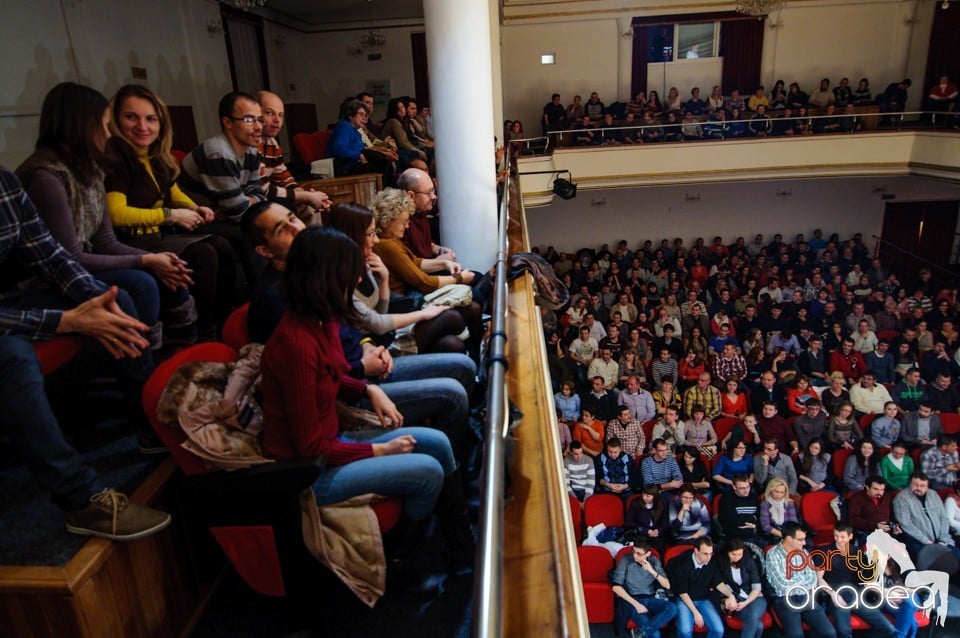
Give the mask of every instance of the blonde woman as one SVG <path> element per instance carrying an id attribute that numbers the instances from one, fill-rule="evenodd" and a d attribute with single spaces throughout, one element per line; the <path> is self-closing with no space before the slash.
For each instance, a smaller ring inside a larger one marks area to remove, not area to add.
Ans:
<path id="1" fill-rule="evenodd" d="M 387 187 L 377 194 L 370 205 L 375 217 L 379 243 L 374 246 L 374 252 L 379 256 L 389 273 L 390 289 L 392 293 L 390 312 L 405 311 L 403 307 L 411 301 L 416 308 L 422 305 L 422 295 L 452 284 L 472 284 L 475 275 L 473 271 L 463 270 L 459 264 L 449 259 L 426 259 L 416 256 L 402 240 L 403 235 L 415 210 L 414 204 L 405 191 Z M 479 358 L 480 341 L 483 335 L 483 325 L 480 306 L 475 300 L 458 308 L 469 330 L 468 351 L 476 363 Z"/>
<path id="2" fill-rule="evenodd" d="M 759 520 L 761 529 L 771 542 L 778 542 L 782 537 L 781 527 L 787 522 L 799 522 L 796 505 L 789 497 L 788 484 L 781 478 L 775 477 L 770 479 L 765 490 L 764 498 L 760 506 Z"/>

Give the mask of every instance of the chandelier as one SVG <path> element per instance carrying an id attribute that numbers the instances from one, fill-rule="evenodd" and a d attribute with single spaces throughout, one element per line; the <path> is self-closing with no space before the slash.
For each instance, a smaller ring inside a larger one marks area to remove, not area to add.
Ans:
<path id="1" fill-rule="evenodd" d="M 264 6 L 268 0 L 230 0 L 232 5 L 239 9 L 246 10 L 250 9 Z"/>
<path id="2" fill-rule="evenodd" d="M 786 0 L 736 0 L 736 11 L 742 14 L 759 17 L 762 17 L 776 11 L 781 10 L 786 3 Z"/>
<path id="3" fill-rule="evenodd" d="M 361 48 L 368 50 L 379 50 L 383 49 L 386 43 L 386 38 L 384 33 L 374 30 L 370 30 L 361 34 L 359 40 Z"/>

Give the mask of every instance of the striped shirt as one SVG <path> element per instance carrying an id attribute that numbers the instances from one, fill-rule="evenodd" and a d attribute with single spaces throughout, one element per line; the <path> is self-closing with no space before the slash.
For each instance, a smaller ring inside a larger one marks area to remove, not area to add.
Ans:
<path id="1" fill-rule="evenodd" d="M 53 239 L 15 175 L 6 168 L 0 167 L 0 335 L 23 335 L 33 341 L 54 338 L 63 310 L 41 309 L 22 310 L 3 306 L 3 300 L 16 297 L 18 284 L 31 272 L 39 272 L 44 280 L 70 300 L 78 304 L 105 292 L 106 288 L 81 267 L 65 249 Z"/>
<path id="2" fill-rule="evenodd" d="M 285 164 L 283 151 L 275 138 L 264 137 L 264 143 L 258 148 L 261 162 L 260 169 L 260 185 L 269 198 L 293 198 L 293 190 L 297 187 L 297 183 Z"/>
<path id="3" fill-rule="evenodd" d="M 594 459 L 584 454 L 579 461 L 570 456 L 564 457 L 564 471 L 568 486 L 568 493 L 573 494 L 575 490 L 583 490 L 585 499 L 594 493 L 595 483 L 596 481 Z"/>
<path id="4" fill-rule="evenodd" d="M 267 197 L 260 183 L 260 156 L 255 148 L 248 147 L 242 157 L 238 157 L 226 136 L 222 133 L 206 140 L 184 158 L 178 183 L 189 194 L 198 194 L 211 201 L 218 210 L 219 217 L 226 220 L 238 222 L 243 213 L 251 204 L 250 198 L 256 201 L 265 201 Z"/>
<path id="5" fill-rule="evenodd" d="M 667 456 L 663 462 L 657 462 L 652 455 L 644 458 L 641 464 L 641 472 L 644 485 L 660 485 L 677 480 L 682 480 L 682 475 L 678 464 L 675 457 L 671 456 Z"/>

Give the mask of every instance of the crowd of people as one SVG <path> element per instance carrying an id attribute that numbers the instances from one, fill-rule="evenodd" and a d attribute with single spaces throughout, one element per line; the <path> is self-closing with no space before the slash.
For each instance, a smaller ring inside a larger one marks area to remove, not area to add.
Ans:
<path id="1" fill-rule="evenodd" d="M 848 543 L 862 543 L 871 532 L 881 529 L 903 544 L 916 561 L 926 545 L 938 542 L 960 557 L 954 534 L 960 530 L 955 488 L 960 477 L 956 437 L 944 431 L 941 415 L 960 413 L 960 395 L 955 384 L 960 368 L 956 286 L 937 282 L 928 268 L 911 273 L 893 273 L 871 253 L 859 234 L 845 241 L 816 229 L 811 237 L 738 239 L 729 244 L 716 236 L 708 246 L 701 237 L 688 247 L 681 239 L 644 242 L 560 252 L 549 246 L 542 253 L 571 291 L 568 307 L 542 311 L 569 492 L 582 506 L 597 493 L 619 496 L 625 508 L 623 540 L 636 548 L 617 568 L 638 570 L 651 553 L 693 543 L 695 561 L 711 561 L 703 552 L 713 541 L 737 540 L 724 551 L 774 545 L 803 548 L 806 535 L 799 505 L 805 495 L 824 491 L 849 518 L 851 526 L 839 523 L 835 531 Z M 725 595 L 709 613 L 681 596 L 676 605 L 678 635 L 687 635 L 697 609 L 712 634 L 721 636 Z M 650 607 L 633 618 L 650 635 L 666 619 Z M 783 585 L 772 582 L 771 604 L 784 620 Z M 886 620 L 859 609 L 856 614 L 880 631 L 894 630 Z M 833 615 L 837 634 L 849 635 L 849 616 Z M 656 588 L 645 593 L 627 586 L 630 596 L 651 595 Z M 816 630 L 833 636 L 830 622 Z M 787 633 L 800 636 L 799 621 Z M 635 611 L 634 603 L 617 593 Z"/>
<path id="2" fill-rule="evenodd" d="M 427 170 L 433 163 L 434 152 L 433 121 L 429 106 L 418 109 L 416 98 L 405 96 L 391 99 L 387 105 L 387 117 L 371 128 L 369 120 L 374 111 L 374 98 L 370 93 L 362 92 L 355 97 L 348 97 L 341 104 L 338 123 L 333 127 L 326 149 L 327 156 L 334 159 L 335 175 L 340 176 L 365 173 L 382 173 L 385 185 L 394 185 L 399 174 L 409 167 Z"/>
<path id="3" fill-rule="evenodd" d="M 788 85 L 779 79 L 771 90 L 759 85 L 749 96 L 741 96 L 737 88 L 725 96 L 718 85 L 713 87 L 709 96 L 702 98 L 699 87 L 692 88 L 688 99 L 684 99 L 676 87 L 671 87 L 666 97 L 661 99 L 655 90 L 638 92 L 631 100 L 605 105 L 595 91 L 585 103 L 579 94 L 566 107 L 562 104 L 560 94 L 554 93 L 542 110 L 541 129 L 544 136 L 570 133 L 551 141 L 555 145 L 591 146 L 752 137 L 790 136 L 861 131 L 866 123 L 857 107 L 875 106 L 881 114 L 903 113 L 912 81 L 907 79 L 889 84 L 883 91 L 874 96 L 867 78 L 861 78 L 855 88 L 845 76 L 833 88 L 828 78 L 822 79 L 818 88 L 807 93 L 795 82 Z M 954 112 L 957 107 L 958 87 L 943 75 L 927 94 L 924 108 L 933 111 Z M 505 139 L 513 144 L 517 152 L 530 152 L 521 140 L 526 139 L 522 121 L 505 121 Z M 945 126 L 960 126 L 957 116 L 945 115 Z"/>
<path id="4" fill-rule="evenodd" d="M 366 207 L 355 203 L 333 206 L 324 192 L 300 187 L 287 168 L 277 138 L 284 121 L 284 102 L 272 92 L 226 94 L 218 105 L 221 131 L 176 161 L 168 109 L 158 96 L 142 85 L 124 85 L 110 101 L 92 88 L 68 82 L 54 86 L 43 102 L 36 151 L 14 171 L 0 169 L 0 260 L 4 274 L 0 315 L 0 405 L 8 416 L 3 423 L 29 466 L 63 511 L 69 532 L 130 541 L 158 532 L 170 523 L 169 514 L 128 502 L 127 496 L 105 485 L 66 440 L 46 395 L 38 356 L 30 344 L 69 334 L 91 337 L 69 371 L 71 380 L 110 361 L 143 452 L 164 452 L 140 407 L 141 392 L 158 359 L 185 345 L 218 339 L 226 317 L 247 302 L 250 339 L 263 344 L 262 369 L 263 454 L 274 460 L 325 456 L 327 464 L 313 487 L 319 504 L 335 503 L 370 492 L 404 498 L 393 554 L 399 586 L 412 595 L 435 595 L 440 583 L 422 562 L 428 542 L 450 572 L 468 572 L 474 561 L 474 534 L 463 494 L 479 441 L 468 421 L 483 393 L 475 388 L 483 327 L 481 311 L 490 277 L 460 267 L 453 250 L 434 241 L 428 216 L 437 202 L 436 181 L 416 164 L 433 153 L 410 154 L 404 171 Z M 348 119 L 372 109 L 372 97 L 364 93 L 344 105 Z M 447 305 L 426 304 L 424 296 L 445 287 L 457 293 Z M 367 420 L 345 421 L 340 404 L 370 412 Z M 439 520 L 439 536 L 430 533 L 433 516 Z"/>

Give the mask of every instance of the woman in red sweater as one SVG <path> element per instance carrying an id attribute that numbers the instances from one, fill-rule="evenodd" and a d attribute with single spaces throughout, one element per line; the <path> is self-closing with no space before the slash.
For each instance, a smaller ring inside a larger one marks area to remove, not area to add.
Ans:
<path id="1" fill-rule="evenodd" d="M 263 449 L 267 455 L 283 460 L 324 455 L 326 466 L 313 486 L 318 504 L 330 504 L 371 492 L 404 498 L 403 546 L 417 545 L 424 537 L 424 525 L 438 503 L 454 517 L 465 512 L 459 474 L 448 438 L 442 431 L 420 427 L 404 427 L 403 415 L 379 387 L 348 376 L 349 368 L 338 336 L 340 321 L 354 317 L 353 291 L 363 272 L 359 249 L 346 235 L 328 228 L 314 226 L 301 231 L 290 246 L 284 276 L 286 311 L 267 343 L 261 359 L 264 423 Z M 348 432 L 341 427 L 336 408 L 337 398 L 353 403 L 366 396 L 383 427 Z"/>

